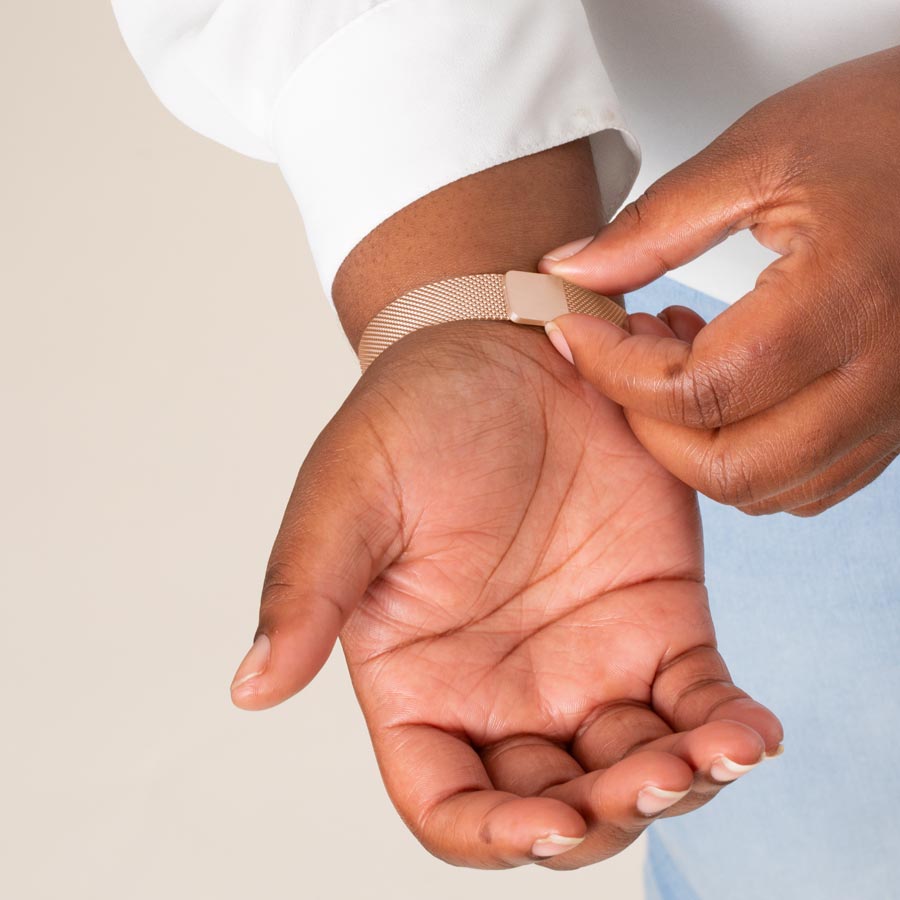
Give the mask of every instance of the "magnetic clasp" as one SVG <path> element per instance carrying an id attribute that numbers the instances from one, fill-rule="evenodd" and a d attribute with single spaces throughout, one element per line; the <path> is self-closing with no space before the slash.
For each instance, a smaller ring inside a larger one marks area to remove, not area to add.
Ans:
<path id="1" fill-rule="evenodd" d="M 569 312 L 563 280 L 556 276 L 544 274 L 519 271 L 510 271 L 505 274 L 505 296 L 509 320 L 519 324 L 541 326 L 554 319 Z"/>

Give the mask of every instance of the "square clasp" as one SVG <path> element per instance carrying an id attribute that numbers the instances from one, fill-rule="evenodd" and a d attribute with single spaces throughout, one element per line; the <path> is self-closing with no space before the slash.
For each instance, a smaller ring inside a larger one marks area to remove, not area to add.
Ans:
<path id="1" fill-rule="evenodd" d="M 569 312 L 563 280 L 556 276 L 545 274 L 520 271 L 508 271 L 505 276 L 505 295 L 509 319 L 517 324 L 543 326 L 553 319 Z"/>

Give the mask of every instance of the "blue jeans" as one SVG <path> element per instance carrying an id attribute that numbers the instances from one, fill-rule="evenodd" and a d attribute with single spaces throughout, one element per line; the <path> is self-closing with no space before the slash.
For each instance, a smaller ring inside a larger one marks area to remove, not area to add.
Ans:
<path id="1" fill-rule="evenodd" d="M 720 648 L 736 683 L 774 711 L 784 723 L 786 752 L 725 789 L 709 806 L 683 817 L 659 821 L 650 830 L 646 883 L 649 900 L 885 900 L 900 898 L 900 607 L 900 466 L 894 465 L 866 489 L 813 520 L 781 515 L 754 518 L 702 498 L 708 585 Z M 629 309 L 655 313 L 673 303 L 690 306 L 709 319 L 726 308 L 721 302 L 665 279 L 629 296 Z"/>

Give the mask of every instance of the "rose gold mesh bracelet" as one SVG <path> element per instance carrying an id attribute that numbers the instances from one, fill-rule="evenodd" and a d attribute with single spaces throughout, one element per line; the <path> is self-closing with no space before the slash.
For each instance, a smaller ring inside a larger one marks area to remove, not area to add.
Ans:
<path id="1" fill-rule="evenodd" d="M 386 349 L 405 335 L 431 325 L 466 320 L 510 321 L 521 324 L 542 326 L 558 316 L 571 312 L 587 314 L 610 320 L 621 327 L 625 326 L 627 314 L 623 308 L 610 299 L 554 276 L 527 272 L 512 271 L 505 274 L 483 274 L 458 277 L 416 288 L 389 304 L 372 319 L 363 334 L 358 351 L 362 372 Z"/>

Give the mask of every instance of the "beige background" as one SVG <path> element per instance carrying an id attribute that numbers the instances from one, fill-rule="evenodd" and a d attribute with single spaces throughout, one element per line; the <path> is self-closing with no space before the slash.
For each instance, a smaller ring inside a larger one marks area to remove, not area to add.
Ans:
<path id="1" fill-rule="evenodd" d="M 315 278 L 295 207 L 275 168 L 244 159 L 191 133 L 162 110 L 130 61 L 104 0 L 0 3 L 0 91 L 2 98 L 0 265 L 3 464 L 0 470 L 0 637 L 4 667 L 0 895 L 18 900 L 283 897 L 495 898 L 501 890 L 524 900 L 564 890 L 567 898 L 639 898 L 639 848 L 594 869 L 560 876 L 537 868 L 495 874 L 452 869 L 426 855 L 402 826 L 384 794 L 339 652 L 304 695 L 272 712 L 252 715 L 231 708 L 226 687 L 253 633 L 262 569 L 295 473 L 309 445 L 356 378 L 355 364 Z"/>

